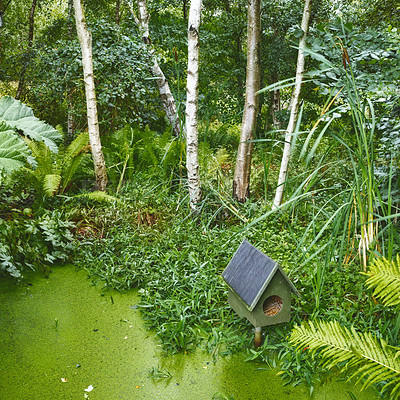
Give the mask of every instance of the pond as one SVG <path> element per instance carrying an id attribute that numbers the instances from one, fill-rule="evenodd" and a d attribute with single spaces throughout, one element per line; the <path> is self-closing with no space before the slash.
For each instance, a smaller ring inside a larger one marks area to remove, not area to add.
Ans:
<path id="1" fill-rule="evenodd" d="M 84 271 L 77 271 L 71 266 L 55 267 L 47 280 L 41 274 L 29 275 L 20 285 L 9 279 L 0 279 L 0 399 L 10 400 L 89 399 L 109 400 L 124 399 L 170 399 L 199 400 L 212 399 L 218 392 L 236 400 L 247 400 L 308 399 L 308 388 L 284 386 L 282 380 L 272 370 L 258 370 L 259 364 L 244 362 L 245 354 L 219 358 L 214 363 L 211 355 L 199 351 L 194 354 L 165 356 L 154 333 L 146 328 L 135 306 L 139 300 L 135 290 L 128 293 L 104 292 L 93 286 Z M 351 399 L 347 391 L 352 391 L 359 400 L 374 400 L 378 398 L 373 390 L 362 392 L 343 382 L 335 382 L 317 389 L 312 398 L 318 400 L 334 400 Z"/>

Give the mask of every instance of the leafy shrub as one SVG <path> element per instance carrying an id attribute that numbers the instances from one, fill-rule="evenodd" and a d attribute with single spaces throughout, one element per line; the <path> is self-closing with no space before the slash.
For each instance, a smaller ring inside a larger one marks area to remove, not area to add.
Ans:
<path id="1" fill-rule="evenodd" d="M 121 128 L 127 123 L 132 124 L 136 122 L 144 126 L 150 123 L 157 124 L 161 131 L 164 127 L 164 118 L 161 110 L 158 91 L 155 82 L 149 81 L 151 60 L 146 45 L 142 43 L 138 35 L 132 34 L 132 28 L 123 25 L 119 26 L 100 19 L 95 19 L 88 21 L 93 37 L 93 59 L 96 83 L 96 88 L 100 130 L 105 133 Z M 33 104 L 41 117 L 49 121 L 54 125 L 62 124 L 66 129 L 67 114 L 72 112 L 77 130 L 83 130 L 86 125 L 86 109 L 84 85 L 82 78 L 81 51 L 78 41 L 69 38 L 56 41 L 50 40 L 51 46 L 43 46 L 37 50 L 36 67 L 32 73 L 32 86 L 29 92 L 29 102 Z M 40 43 L 47 43 L 47 37 Z"/>
<path id="2" fill-rule="evenodd" d="M 16 278 L 22 277 L 22 272 L 28 268 L 35 270 L 38 268 L 45 269 L 48 265 L 53 264 L 59 261 L 65 261 L 75 248 L 74 241 L 71 231 L 73 224 L 62 219 L 60 211 L 46 212 L 42 215 L 34 218 L 30 208 L 26 208 L 22 210 L 15 209 L 0 218 L 0 273 L 10 275 Z"/>
<path id="3" fill-rule="evenodd" d="M 137 125 L 127 126 L 113 133 L 104 141 L 103 148 L 108 168 L 110 181 L 120 186 L 123 180 L 128 180 L 132 178 L 134 172 L 145 171 L 149 174 L 160 174 L 163 178 L 168 177 L 182 167 L 184 157 L 185 146 L 183 141 L 177 138 L 171 138 L 170 133 L 168 131 L 161 135 L 159 133 L 151 131 L 148 127 L 142 128 Z"/>
<path id="4" fill-rule="evenodd" d="M 213 121 L 203 125 L 199 126 L 199 142 L 208 143 L 211 149 L 218 149 L 222 147 L 232 151 L 236 150 L 239 144 L 240 136 L 240 124 L 235 124 L 223 123 L 217 120 Z"/>

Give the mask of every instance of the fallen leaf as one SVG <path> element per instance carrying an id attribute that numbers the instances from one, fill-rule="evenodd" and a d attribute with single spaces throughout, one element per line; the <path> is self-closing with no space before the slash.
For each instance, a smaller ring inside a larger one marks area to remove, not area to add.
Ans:
<path id="1" fill-rule="evenodd" d="M 139 389 L 140 387 L 141 386 L 136 386 L 136 389 Z"/>

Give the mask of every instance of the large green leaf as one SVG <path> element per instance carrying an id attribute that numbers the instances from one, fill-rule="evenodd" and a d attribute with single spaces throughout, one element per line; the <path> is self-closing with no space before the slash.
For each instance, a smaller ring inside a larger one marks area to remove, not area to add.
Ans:
<path id="1" fill-rule="evenodd" d="M 56 142 L 61 139 L 60 133 L 52 127 L 34 116 L 32 109 L 11 97 L 5 96 L 0 99 L 0 122 L 2 121 L 8 125 L 12 129 L 20 130 L 27 136 L 35 140 L 44 142 L 48 146 L 51 151 L 56 153 L 58 149 Z"/>
<path id="2" fill-rule="evenodd" d="M 26 144 L 20 139 L 16 133 L 12 130 L 4 123 L 0 121 L 0 169 L 4 169 L 8 173 L 23 166 L 26 160 L 27 156 L 29 156 L 30 152 Z"/>

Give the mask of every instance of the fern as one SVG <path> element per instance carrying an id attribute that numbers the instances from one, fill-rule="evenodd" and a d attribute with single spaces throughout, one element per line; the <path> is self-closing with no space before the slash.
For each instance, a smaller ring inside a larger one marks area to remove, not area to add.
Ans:
<path id="1" fill-rule="evenodd" d="M 44 142 L 40 142 L 32 140 L 24 136 L 24 140 L 28 146 L 35 160 L 36 167 L 35 172 L 36 170 L 36 175 L 38 179 L 42 179 L 45 175 L 54 173 L 54 161 L 53 154 L 50 150 L 45 144 Z"/>
<path id="2" fill-rule="evenodd" d="M 297 350 L 309 348 L 313 356 L 322 357 L 324 367 L 329 368 L 338 367 L 351 373 L 350 379 L 357 377 L 357 383 L 365 379 L 362 389 L 381 382 L 387 382 L 381 391 L 390 390 L 390 399 L 397 399 L 400 394 L 400 349 L 390 346 L 382 339 L 378 340 L 370 333 L 359 333 L 354 328 L 348 329 L 339 325 L 337 321 L 325 322 L 321 321 L 307 322 L 294 328 L 289 339 L 290 343 L 297 346 Z"/>
<path id="3" fill-rule="evenodd" d="M 55 195 L 58 192 L 60 185 L 62 177 L 58 174 L 49 174 L 44 177 L 43 184 L 43 189 L 46 196 L 51 197 Z"/>
<path id="4" fill-rule="evenodd" d="M 365 284 L 370 288 L 375 287 L 373 295 L 383 302 L 387 306 L 396 306 L 400 305 L 400 255 L 398 254 L 395 261 L 391 262 L 384 258 L 380 258 L 375 260 L 370 267 L 368 272 L 364 274 L 369 277 Z"/>
<path id="5" fill-rule="evenodd" d="M 62 184 L 60 189 L 60 193 L 64 193 L 68 186 L 71 182 L 76 174 L 81 163 L 86 154 L 89 149 L 89 136 L 87 132 L 83 132 L 75 138 L 69 146 L 64 150 L 63 148 L 57 156 L 57 164 L 59 164 L 61 169 L 62 180 Z"/>
<path id="6" fill-rule="evenodd" d="M 85 131 L 78 136 L 67 148 L 60 146 L 58 154 L 53 154 L 44 142 L 38 142 L 25 137 L 24 139 L 28 146 L 36 162 L 36 168 L 34 171 L 34 175 L 37 181 L 39 181 L 43 191 L 47 197 L 51 197 L 55 195 L 64 193 L 74 177 L 79 167 L 84 156 L 89 148 L 89 139 L 88 135 Z"/>
<path id="7" fill-rule="evenodd" d="M 299 349 L 309 348 L 313 357 L 321 357 L 326 368 L 338 367 L 352 373 L 349 379 L 357 377 L 359 381 L 364 380 L 363 388 L 379 383 L 384 382 L 383 391 L 390 390 L 390 399 L 398 399 L 400 395 L 400 348 L 389 346 L 384 340 L 375 338 L 371 333 L 359 333 L 352 327 L 348 329 L 339 325 L 337 321 L 326 322 L 320 321 L 306 322 L 294 328 L 289 341 Z M 386 306 L 398 306 L 400 302 L 400 258 L 398 254 L 395 261 L 391 262 L 383 258 L 374 261 L 365 275 L 370 276 L 366 283 L 369 288 L 375 287 L 374 295 L 381 300 Z"/>

